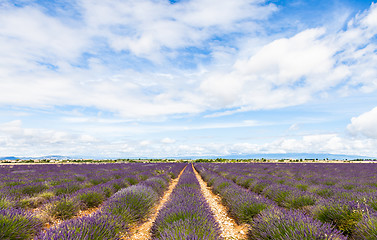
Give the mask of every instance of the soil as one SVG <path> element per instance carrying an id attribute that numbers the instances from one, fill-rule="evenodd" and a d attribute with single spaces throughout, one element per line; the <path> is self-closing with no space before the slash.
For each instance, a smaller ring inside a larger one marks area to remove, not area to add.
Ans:
<path id="1" fill-rule="evenodd" d="M 134 240 L 151 239 L 151 228 L 159 212 L 168 200 L 173 190 L 177 184 L 182 174 L 186 167 L 180 172 L 180 173 L 177 178 L 173 179 L 169 186 L 168 190 L 165 192 L 162 198 L 157 205 L 153 208 L 151 212 L 153 213 L 143 224 L 136 226 L 130 228 L 130 231 L 128 235 L 123 238 L 123 239 L 128 240 Z"/>
<path id="2" fill-rule="evenodd" d="M 45 220 L 45 224 L 44 225 L 43 230 L 46 231 L 50 228 L 57 227 L 62 223 L 64 222 L 64 220 L 56 219 L 52 217 L 48 216 L 48 214 L 42 210 L 40 209 L 36 209 L 32 212 L 37 216 L 40 216 L 40 218 Z M 77 215 L 72 218 L 73 219 L 81 218 L 87 216 L 89 216 L 95 213 L 100 210 L 102 206 L 98 206 L 100 207 L 91 208 L 84 210 L 80 210 Z"/>
<path id="3" fill-rule="evenodd" d="M 221 197 L 217 195 L 216 196 L 202 179 L 198 172 L 194 168 L 194 172 L 200 184 L 201 189 L 203 194 L 207 201 L 219 225 L 222 232 L 221 236 L 226 240 L 238 240 L 247 239 L 248 225 L 246 224 L 238 225 L 233 218 L 230 217 L 228 213 L 229 213 L 228 208 L 221 204 Z"/>

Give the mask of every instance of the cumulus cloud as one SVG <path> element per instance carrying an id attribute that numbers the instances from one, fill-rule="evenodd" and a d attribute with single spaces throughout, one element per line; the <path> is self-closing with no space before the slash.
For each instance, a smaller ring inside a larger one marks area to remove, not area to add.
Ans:
<path id="1" fill-rule="evenodd" d="M 119 157 L 163 157 L 170 156 L 174 157 L 195 156 L 221 156 L 239 154 L 293 153 L 327 153 L 372 156 L 376 156 L 377 152 L 377 140 L 372 138 L 356 139 L 358 138 L 343 137 L 338 134 L 323 134 L 305 135 L 301 137 L 282 137 L 279 139 L 264 143 L 260 143 L 240 142 L 234 143 L 230 141 L 212 142 L 191 142 L 186 139 L 175 139 L 168 137 L 160 139 L 129 140 L 117 141 L 100 139 L 88 134 L 74 134 L 63 131 L 59 131 L 47 129 L 27 128 L 23 127 L 20 120 L 13 121 L 0 124 L 0 151 L 2 155 L 31 156 L 41 156 L 51 154 L 57 154 L 75 156 L 91 156 L 100 158 Z"/>
<path id="2" fill-rule="evenodd" d="M 86 147 L 90 147 L 94 143 L 98 142 L 98 140 L 89 134 L 74 134 L 61 131 L 52 130 L 48 129 L 26 128 L 22 126 L 22 121 L 18 120 L 13 121 L 0 124 L 0 151 L 2 155 L 15 155 L 38 156 L 48 154 L 66 154 L 68 151 L 74 154 L 85 150 Z"/>
<path id="3" fill-rule="evenodd" d="M 235 63 L 233 67 L 233 71 L 225 75 L 219 74 L 214 74 L 202 82 L 201 87 L 203 93 L 210 97 L 215 104 L 216 101 L 218 108 L 229 107 L 249 106 L 254 109 L 271 108 L 281 107 L 303 103 L 309 100 L 313 92 L 325 90 L 332 86 L 336 85 L 343 76 L 337 68 L 333 69 L 335 60 L 332 57 L 334 50 L 322 39 L 324 34 L 324 29 L 311 29 L 300 33 L 288 39 L 278 39 L 260 49 L 257 53 L 246 60 L 240 60 Z"/>
<path id="4" fill-rule="evenodd" d="M 357 155 L 367 156 L 372 157 L 377 155 L 377 141 L 373 139 L 355 139 L 347 137 L 343 137 L 337 134 L 316 134 L 314 135 L 307 135 L 297 138 L 286 137 L 266 143 L 251 143 L 247 142 L 231 143 L 217 143 L 213 142 L 207 143 L 186 143 L 178 142 L 167 144 L 157 142 L 153 143 L 147 148 L 135 145 L 134 151 L 127 153 L 131 156 L 147 156 L 151 157 L 180 156 L 219 156 L 234 155 L 280 153 L 327 153 L 334 154 Z"/>
<path id="5" fill-rule="evenodd" d="M 260 109 L 278 108 L 302 104 L 314 98 L 324 97 L 331 92 L 343 96 L 358 92 L 374 92 L 377 88 L 377 71 L 374 67 L 377 63 L 376 51 L 377 47 L 372 39 L 377 35 L 377 29 L 373 20 L 377 14 L 377 4 L 372 4 L 370 9 L 350 20 L 346 29 L 338 32 L 328 32 L 324 27 L 305 30 L 289 38 L 283 38 L 277 39 L 263 46 L 254 54 L 244 59 L 238 59 L 233 65 L 228 72 L 221 70 L 209 73 L 200 86 L 202 93 L 208 97 L 212 107 L 216 109 L 229 108 L 237 108 L 226 113 L 231 114 L 238 111 L 246 111 Z"/>
<path id="6" fill-rule="evenodd" d="M 369 139 L 354 139 L 346 138 L 336 134 L 318 134 L 314 135 L 308 135 L 298 138 L 293 138 L 285 137 L 274 141 L 261 144 L 244 142 L 238 143 L 210 143 L 198 145 L 194 144 L 183 145 L 177 146 L 186 151 L 186 154 L 196 156 L 215 156 L 241 154 L 255 154 L 262 153 L 260 154 L 275 153 L 325 153 L 340 154 L 353 155 L 376 156 L 377 141 Z M 182 154 L 179 150 L 176 154 Z"/>
<path id="7" fill-rule="evenodd" d="M 135 119 L 148 117 L 187 113 L 198 113 L 206 109 L 203 100 L 195 89 L 199 80 L 180 72 L 167 77 L 165 73 L 141 71 L 124 68 L 121 60 L 114 62 L 118 54 L 128 57 L 136 56 L 133 65 L 139 61 L 143 63 L 143 58 L 153 61 L 157 64 L 167 58 L 178 56 L 180 49 L 190 47 L 202 47 L 207 39 L 219 35 L 243 31 L 251 31 L 249 23 L 268 17 L 277 8 L 272 4 L 265 5 L 263 1 L 242 0 L 231 3 L 225 1 L 219 2 L 210 0 L 202 1 L 191 0 L 171 5 L 168 1 L 94 1 L 80 0 L 70 6 L 77 12 L 77 17 L 68 18 L 46 13 L 45 9 L 35 4 L 17 7 L 9 3 L 0 6 L 0 71 L 0 87 L 1 91 L 0 104 L 42 108 L 54 106 L 76 106 L 91 107 L 120 114 L 122 117 Z M 110 58 L 111 62 L 102 58 Z"/>
<path id="8" fill-rule="evenodd" d="M 352 134 L 355 135 L 360 135 L 365 136 L 371 138 L 377 139 L 377 107 L 376 107 L 371 110 L 362 114 L 358 117 L 354 117 L 351 119 L 351 123 L 347 126 L 348 131 Z"/>
<path id="9" fill-rule="evenodd" d="M 349 94 L 360 91 L 366 93 L 374 92 L 377 88 L 377 71 L 374 67 L 377 63 L 377 58 L 375 53 L 377 50 L 377 46 L 373 40 L 377 33 L 377 28 L 373 20 L 377 18 L 377 4 L 372 2 L 370 9 L 356 16 L 355 18 L 348 22 L 348 26 L 346 30 L 337 34 L 334 39 L 334 46 L 338 45 L 339 47 L 336 57 L 338 64 L 342 64 L 348 73 L 347 83 L 341 90 L 342 93 Z"/>
<path id="10" fill-rule="evenodd" d="M 74 5 L 80 17 L 69 19 L 49 15 L 35 5 L 19 7 L 4 4 L 0 10 L 0 64 L 0 90 L 0 104 L 43 108 L 54 106 L 75 106 L 92 107 L 118 114 L 124 118 L 138 119 L 179 114 L 196 114 L 209 110 L 222 111 L 211 116 L 218 116 L 256 109 L 278 108 L 306 103 L 314 97 L 323 96 L 339 88 L 340 94 L 350 94 L 354 91 L 372 92 L 377 88 L 377 70 L 371 66 L 377 65 L 376 46 L 371 40 L 376 34 L 377 29 L 373 20 L 377 14 L 376 4 L 372 4 L 370 9 L 352 19 L 344 31 L 328 32 L 324 27 L 305 30 L 293 36 L 276 39 L 264 45 L 259 46 L 259 50 L 245 56 L 244 49 L 232 50 L 236 60 L 230 58 L 219 66 L 221 70 L 211 64 L 192 70 L 179 69 L 176 65 L 174 71 L 137 70 L 146 66 L 123 67 L 124 61 L 110 62 L 102 57 L 117 60 L 118 54 L 134 58 L 132 62 L 151 60 L 150 66 L 156 66 L 180 55 L 182 50 L 190 47 L 202 49 L 208 40 L 214 37 L 242 32 L 241 39 L 248 39 L 249 33 L 261 30 L 256 26 L 262 21 L 268 22 L 268 17 L 278 10 L 275 5 L 259 1 L 242 0 L 234 1 L 192 0 L 171 4 L 167 1 L 98 1 L 80 0 Z M 230 48 L 221 49 L 222 44 L 211 40 L 205 56 L 225 56 Z M 192 51 L 192 55 L 203 53 Z"/>
<path id="11" fill-rule="evenodd" d="M 179 2 L 175 4 L 170 4 L 169 1 L 152 1 L 148 0 L 134 1 L 101 1 L 83 0 L 79 2 L 84 11 L 84 17 L 87 24 L 95 33 L 107 38 L 111 47 L 118 51 L 127 50 L 138 56 L 144 57 L 158 61 L 162 56 L 161 48 L 175 49 L 183 47 L 203 45 L 203 41 L 214 35 L 249 30 L 247 29 L 254 20 L 264 19 L 277 10 L 276 6 L 272 4 L 265 5 L 263 1 L 255 1 L 245 0 L 233 1 L 195 0 Z"/>
<path id="12" fill-rule="evenodd" d="M 34 70 L 39 70 L 48 67 L 59 66 L 63 67 L 64 62 L 74 62 L 87 48 L 88 40 L 89 36 L 85 34 L 83 29 L 77 27 L 73 24 L 69 25 L 61 19 L 46 15 L 39 9 L 34 7 L 28 6 L 21 8 L 6 6 L 7 7 L 0 6 L 0 61 L 3 67 L 2 70 L 16 70 L 22 73 L 29 73 Z"/>
<path id="13" fill-rule="evenodd" d="M 297 123 L 295 123 L 291 125 L 288 130 L 291 131 L 295 131 L 299 129 L 300 127 L 301 126 Z"/>
<path id="14" fill-rule="evenodd" d="M 166 137 L 166 138 L 161 139 L 161 143 L 168 144 L 176 143 L 174 142 L 177 140 L 170 138 Z"/>
<path id="15" fill-rule="evenodd" d="M 142 146 L 147 146 L 151 144 L 150 141 L 146 140 L 144 140 L 140 142 L 139 145 Z"/>

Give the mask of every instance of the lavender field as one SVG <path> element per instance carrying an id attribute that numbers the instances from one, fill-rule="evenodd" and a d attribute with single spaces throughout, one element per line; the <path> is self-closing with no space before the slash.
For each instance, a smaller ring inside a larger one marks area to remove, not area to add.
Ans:
<path id="1" fill-rule="evenodd" d="M 185 164 L 144 163 L 126 164 L 81 164 L 0 166 L 0 239 L 118 239 L 127 234 L 129 226 L 143 220 L 149 213 L 154 204 L 164 192 L 171 179 L 177 177 Z"/>
<path id="2" fill-rule="evenodd" d="M 109 163 L 105 164 L 72 164 L 6 165 L 0 166 L 0 239 L 97 239 L 159 239 L 163 240 L 184 239 L 279 239 L 283 240 L 294 239 L 377 239 L 377 164 L 368 163 L 163 163 Z M 210 204 L 213 200 L 225 206 L 227 216 L 236 224 L 224 223 Z M 244 238 L 236 237 L 232 238 L 224 237 L 223 231 L 241 231 L 240 225 L 247 231 Z M 214 197 L 203 194 L 204 188 L 198 183 L 204 179 Z M 149 228 L 140 228 L 141 224 L 151 221 Z M 140 231 L 146 231 L 145 235 L 133 235 Z"/>
<path id="3" fill-rule="evenodd" d="M 306 164 L 278 164 L 274 163 L 256 164 L 251 163 L 229 164 L 210 164 L 202 163 L 196 165 L 197 169 L 214 191 L 221 195 L 223 201 L 228 207 L 231 215 L 239 222 L 250 224 L 249 239 L 362 239 L 377 239 L 377 164 L 312 163 Z"/>

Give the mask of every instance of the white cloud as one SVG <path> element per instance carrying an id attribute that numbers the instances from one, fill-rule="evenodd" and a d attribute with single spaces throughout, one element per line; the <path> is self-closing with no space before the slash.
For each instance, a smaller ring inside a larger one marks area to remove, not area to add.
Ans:
<path id="1" fill-rule="evenodd" d="M 323 28 L 308 29 L 291 37 L 281 38 L 259 47 L 258 51 L 244 55 L 249 50 L 224 47 L 212 41 L 210 49 L 216 57 L 229 53 L 240 58 L 226 57 L 226 62 L 213 61 L 220 66 L 202 66 L 196 70 L 176 70 L 169 72 L 138 72 L 130 69 L 114 70 L 114 66 L 96 58 L 95 54 L 100 54 L 106 42 L 117 51 L 127 54 L 163 61 L 171 55 L 179 55 L 179 48 L 199 47 L 211 37 L 228 33 L 243 32 L 242 38 L 247 38 L 249 33 L 255 31 L 249 24 L 256 24 L 254 20 L 264 20 L 277 9 L 274 5 L 264 5 L 264 1 L 205 1 L 193 0 L 171 5 L 166 1 L 97 1 L 81 0 L 76 9 L 82 14 L 81 18 L 66 22 L 55 16 L 50 16 L 33 6 L 21 8 L 7 7 L 0 10 L 0 64 L 0 90 L 0 104 L 43 108 L 54 106 L 76 106 L 91 107 L 115 113 L 126 119 L 143 119 L 179 114 L 196 114 L 209 110 L 221 110 L 211 116 L 218 116 L 256 109 L 280 108 L 305 103 L 319 95 L 324 96 L 342 83 L 341 94 L 351 94 L 353 90 L 369 92 L 377 89 L 377 70 L 372 66 L 377 65 L 376 46 L 370 40 L 377 32 L 373 20 L 377 11 L 374 3 L 369 10 L 353 19 L 345 31 L 328 32 Z M 94 54 L 83 62 L 89 66 L 85 69 L 75 66 L 84 53 Z M 227 9 L 225 16 L 222 9 Z"/>
<path id="2" fill-rule="evenodd" d="M 343 96 L 362 91 L 369 93 L 377 90 L 377 71 L 375 67 L 377 63 L 377 46 L 372 39 L 377 35 L 377 29 L 373 21 L 377 12 L 377 4 L 372 4 L 369 10 L 357 16 L 350 21 L 345 31 L 330 32 L 323 28 L 307 29 L 289 38 L 283 38 L 277 39 L 263 46 L 250 56 L 242 55 L 242 48 L 240 54 L 243 58 L 238 59 L 228 71 L 222 69 L 208 73 L 200 86 L 203 95 L 207 96 L 209 108 L 216 109 L 228 108 L 233 110 L 221 112 L 219 116 L 247 110 L 278 108 L 302 104 L 320 96 L 325 97 L 332 93 Z M 339 89 L 338 93 L 333 91 Z"/>
<path id="3" fill-rule="evenodd" d="M 348 28 L 344 31 L 337 34 L 333 40 L 333 46 L 338 46 L 336 58 L 337 61 L 344 66 L 345 71 L 348 71 L 347 81 L 344 87 L 340 90 L 342 94 L 346 95 L 361 91 L 361 92 L 368 93 L 375 91 L 377 88 L 377 69 L 374 67 L 377 63 L 377 55 L 376 57 L 377 46 L 374 40 L 377 33 L 377 28 L 372 21 L 373 19 L 377 18 L 377 4 L 372 3 L 370 9 L 358 15 L 348 23 Z"/>
<path id="4" fill-rule="evenodd" d="M 370 111 L 364 113 L 357 117 L 352 117 L 351 122 L 347 127 L 348 130 L 351 134 L 356 135 L 362 135 L 370 138 L 374 138 L 377 139 L 377 106 Z"/>
<path id="5" fill-rule="evenodd" d="M 289 39 L 278 39 L 265 46 L 247 61 L 238 61 L 235 65 L 235 70 L 243 74 L 252 75 L 258 75 L 278 86 L 285 84 L 292 84 L 303 76 L 322 73 L 327 73 L 331 68 L 333 64 L 333 60 L 331 58 L 334 50 L 330 49 L 320 38 L 325 34 L 325 29 L 310 29 L 300 33 Z"/>
<path id="6" fill-rule="evenodd" d="M 370 9 L 367 13 L 364 18 L 361 19 L 361 23 L 365 26 L 369 28 L 377 28 L 377 3 L 372 3 Z"/>
<path id="7" fill-rule="evenodd" d="M 203 98 L 198 95 L 197 86 L 200 76 L 193 79 L 192 74 L 180 71 L 167 78 L 165 73 L 148 73 L 144 71 L 139 73 L 130 69 L 116 70 L 121 62 L 117 62 L 113 65 L 101 60 L 104 52 L 115 50 L 121 55 L 130 56 L 134 55 L 163 63 L 166 58 L 178 56 L 180 48 L 193 47 L 202 47 L 206 40 L 214 36 L 235 32 L 252 31 L 249 24 L 256 20 L 264 19 L 277 9 L 273 4 L 265 5 L 263 1 L 244 0 L 233 2 L 208 0 L 204 1 L 192 0 L 170 5 L 168 1 L 96 1 L 80 0 L 74 5 L 80 17 L 68 19 L 46 14 L 42 8 L 35 4 L 23 7 L 16 7 L 11 4 L 1 6 L 0 11 L 0 80 L 0 88 L 3 92 L 0 96 L 0 105 L 24 106 L 42 108 L 53 106 L 75 106 L 92 107 L 120 114 L 124 118 L 136 119 L 175 114 L 198 113 L 206 109 Z M 83 65 L 84 69 L 76 66 Z M 225 15 L 223 9 L 227 9 Z"/>
<path id="8" fill-rule="evenodd" d="M 57 154 L 75 156 L 92 156 L 105 158 L 114 157 L 165 157 L 170 156 L 174 157 L 185 156 L 219 156 L 237 154 L 278 153 L 323 153 L 344 154 L 370 156 L 377 156 L 377 139 L 366 139 L 350 138 L 349 136 L 343 137 L 337 134 L 324 134 L 306 135 L 298 138 L 286 137 L 281 137 L 280 139 L 265 143 L 261 143 L 239 142 L 235 143 L 231 141 L 194 143 L 181 138 L 179 140 L 166 137 L 158 141 L 152 139 L 117 141 L 108 141 L 104 139 L 99 139 L 85 133 L 79 134 L 73 134 L 62 131 L 57 131 L 46 129 L 24 128 L 20 120 L 0 124 L 0 150 L 2 155 L 29 156 L 39 156 L 51 154 Z"/>
<path id="9" fill-rule="evenodd" d="M 337 68 L 334 69 L 334 59 L 331 58 L 335 51 L 322 39 L 325 33 L 323 29 L 311 29 L 300 33 L 289 39 L 278 39 L 263 47 L 254 55 L 246 60 L 239 60 L 234 64 L 232 72 L 226 74 L 222 73 L 210 73 L 208 78 L 202 82 L 201 87 L 203 94 L 207 95 L 213 104 L 215 108 L 232 107 L 244 107 L 246 111 L 252 109 L 275 108 L 303 103 L 309 100 L 314 92 L 325 90 L 337 84 L 345 74 L 340 74 Z"/>
<path id="10" fill-rule="evenodd" d="M 93 32 L 101 36 L 105 36 L 109 42 L 111 47 L 118 51 L 127 50 L 136 55 L 159 61 L 163 58 L 161 50 L 163 47 L 173 49 L 190 46 L 200 46 L 205 40 L 214 35 L 237 31 L 252 31 L 252 29 L 247 29 L 254 20 L 264 19 L 278 9 L 272 4 L 264 5 L 264 1 L 242 0 L 236 1 L 193 0 L 180 2 L 176 4 L 171 4 L 167 1 L 152 1 L 148 0 L 134 1 L 103 1 L 83 0 L 79 2 L 84 11 L 84 16 L 86 23 Z"/>
<path id="11" fill-rule="evenodd" d="M 161 143 L 167 144 L 171 144 L 176 142 L 176 140 L 171 138 L 166 137 L 166 138 L 161 139 Z"/>
<path id="12" fill-rule="evenodd" d="M 25 73 L 42 68 L 47 66 L 38 66 L 38 63 L 57 65 L 65 61 L 75 61 L 76 58 L 81 56 L 82 52 L 87 49 L 88 37 L 84 30 L 73 25 L 68 25 L 61 20 L 57 18 L 45 15 L 40 9 L 33 7 L 25 7 L 23 8 L 11 7 L 0 8 L 0 61 L 4 67 L 17 68 L 17 71 Z"/>
<path id="13" fill-rule="evenodd" d="M 0 124 L 0 151 L 2 155 L 33 156 L 39 156 L 49 154 L 61 154 L 65 155 L 68 151 L 73 154 L 84 150 L 93 144 L 98 142 L 98 140 L 89 134 L 74 134 L 61 131 L 47 129 L 27 128 L 22 127 L 22 121 L 18 120 L 13 121 Z"/>
<path id="14" fill-rule="evenodd" d="M 148 140 L 144 140 L 140 142 L 139 145 L 142 146 L 147 146 L 151 144 L 152 143 Z"/>
<path id="15" fill-rule="evenodd" d="M 300 125 L 296 123 L 295 123 L 291 125 L 288 130 L 291 131 L 295 131 L 299 129 L 300 127 Z"/>
<path id="16" fill-rule="evenodd" d="M 243 143 L 222 143 L 216 144 L 212 143 L 197 145 L 193 144 L 189 146 L 186 146 L 187 150 L 192 149 L 191 154 L 200 156 L 201 155 L 212 155 L 216 156 L 220 155 L 239 154 L 273 153 L 325 153 L 368 156 L 372 157 L 377 155 L 377 141 L 369 139 L 358 139 L 344 138 L 336 134 L 323 134 L 319 135 L 307 135 L 300 138 L 290 138 L 286 137 L 278 140 L 262 144 L 250 143 L 245 142 Z"/>
<path id="17" fill-rule="evenodd" d="M 306 135 L 300 138 L 292 138 L 286 137 L 267 143 L 261 144 L 241 143 L 225 146 L 221 146 L 225 149 L 228 149 L 228 152 L 248 154 L 261 153 L 323 153 L 338 154 L 355 155 L 368 156 L 372 157 L 377 155 L 376 146 L 377 148 L 377 141 L 369 139 L 358 139 L 346 137 L 343 137 L 337 134 L 316 134 L 314 135 Z"/>

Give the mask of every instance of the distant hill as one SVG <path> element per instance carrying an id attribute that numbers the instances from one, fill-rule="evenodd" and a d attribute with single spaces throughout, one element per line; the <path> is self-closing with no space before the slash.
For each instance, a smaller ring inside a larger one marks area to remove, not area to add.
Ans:
<path id="1" fill-rule="evenodd" d="M 15 160 L 20 159 L 20 158 L 12 156 L 7 156 L 9 157 L 0 157 L 0 161 L 3 160 Z"/>
<path id="2" fill-rule="evenodd" d="M 72 159 L 72 158 L 67 156 L 53 155 L 46 155 L 48 156 L 34 157 L 18 157 L 12 156 L 4 157 L 0 157 L 0 161 L 3 160 L 19 160 L 17 159 L 25 160 L 29 160 L 48 159 L 60 160 L 67 159 Z"/>

